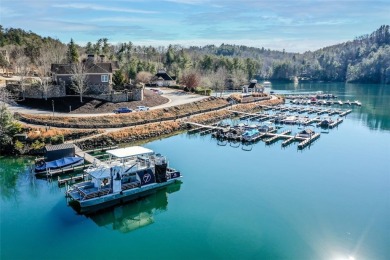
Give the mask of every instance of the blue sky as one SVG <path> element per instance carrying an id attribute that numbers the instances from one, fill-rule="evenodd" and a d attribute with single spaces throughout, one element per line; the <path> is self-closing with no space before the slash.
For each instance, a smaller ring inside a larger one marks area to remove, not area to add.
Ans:
<path id="1" fill-rule="evenodd" d="M 72 37 L 76 43 L 83 45 L 88 41 L 95 42 L 100 38 L 108 38 L 110 43 L 115 43 L 131 41 L 135 44 L 156 46 L 174 44 L 186 46 L 203 46 L 209 44 L 221 45 L 221 43 L 234 44 L 268 48 L 274 50 L 285 50 L 291 52 L 303 52 L 309 50 L 314 50 L 353 39 L 357 36 L 371 33 L 382 25 L 390 23 L 390 0 L 247 0 L 236 1 L 230 0 L 109 0 L 105 1 L 73 0 L 0 0 L 0 24 L 6 28 L 13 27 L 32 31 L 40 35 L 54 37 L 67 44 Z"/>

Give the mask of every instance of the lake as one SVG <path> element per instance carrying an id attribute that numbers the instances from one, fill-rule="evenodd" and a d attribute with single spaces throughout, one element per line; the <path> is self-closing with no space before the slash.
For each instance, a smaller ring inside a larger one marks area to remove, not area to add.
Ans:
<path id="1" fill-rule="evenodd" d="M 180 170 L 184 176 L 182 184 L 173 185 L 141 200 L 89 216 L 79 215 L 67 205 L 64 188 L 58 188 L 57 183 L 35 178 L 28 169 L 30 157 L 0 157 L 1 232 L 0 259 L 222 259 L 386 259 L 390 259 L 390 86 L 380 85 L 333 83 L 303 83 L 298 85 L 288 84 L 273 84 L 272 90 L 278 93 L 323 91 L 338 95 L 341 100 L 360 100 L 363 107 L 352 107 L 352 111 L 337 128 L 322 132 L 320 138 L 305 150 L 298 150 L 296 142 L 283 149 L 280 141 L 270 145 L 258 141 L 248 152 L 232 144 L 221 145 L 209 135 L 190 135 L 185 133 L 148 143 L 144 146 L 169 157 L 170 166 Z"/>

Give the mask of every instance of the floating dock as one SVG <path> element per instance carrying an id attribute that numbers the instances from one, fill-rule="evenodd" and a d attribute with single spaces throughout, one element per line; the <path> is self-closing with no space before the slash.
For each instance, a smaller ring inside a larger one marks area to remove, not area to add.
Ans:
<path id="1" fill-rule="evenodd" d="M 267 136 L 271 136 L 271 137 L 265 140 L 264 140 L 266 144 L 270 144 L 282 138 L 287 139 L 291 138 L 291 137 L 289 134 L 293 131 L 291 130 L 286 130 L 279 134 L 275 133 L 268 133 Z"/>
<path id="2" fill-rule="evenodd" d="M 343 119 L 338 118 L 338 119 L 329 125 L 329 128 L 333 128 L 337 126 L 343 122 Z"/>
<path id="3" fill-rule="evenodd" d="M 302 149 L 309 145 L 310 144 L 320 137 L 320 134 L 319 133 L 315 133 L 312 137 L 308 138 L 305 140 L 298 144 L 298 149 Z"/>
<path id="4" fill-rule="evenodd" d="M 72 177 L 62 178 L 61 180 L 60 176 L 58 176 L 57 183 L 59 187 L 64 185 L 67 184 L 72 184 L 76 182 L 84 181 L 85 176 L 84 173 L 80 175 L 70 176 Z"/>

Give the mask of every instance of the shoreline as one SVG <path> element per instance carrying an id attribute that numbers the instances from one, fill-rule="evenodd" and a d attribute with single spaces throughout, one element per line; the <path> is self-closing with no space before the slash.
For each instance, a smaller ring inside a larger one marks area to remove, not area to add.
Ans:
<path id="1" fill-rule="evenodd" d="M 132 143 L 167 136 L 174 135 L 185 130 L 187 126 L 183 122 L 184 119 L 190 119 L 194 122 L 207 124 L 216 122 L 231 116 L 233 114 L 227 108 L 232 106 L 236 110 L 249 112 L 248 111 L 260 110 L 262 106 L 269 105 L 276 105 L 284 102 L 283 98 L 273 96 L 271 99 L 250 103 L 231 105 L 225 105 L 222 107 L 218 107 L 213 110 L 208 109 L 202 110 L 188 114 L 185 114 L 180 117 L 170 118 L 167 120 L 163 120 L 159 119 L 154 122 L 145 122 L 132 126 L 123 126 L 119 128 L 100 128 L 100 131 L 96 128 L 81 129 L 77 128 L 75 132 L 79 131 L 98 130 L 99 132 L 95 134 L 81 138 L 73 139 L 72 137 L 65 141 L 65 143 L 74 143 L 84 150 L 89 150 L 98 147 L 117 145 L 125 143 Z M 42 155 L 44 146 L 37 150 L 31 149 L 23 153 L 18 153 L 24 155 Z M 10 151 L 1 155 L 13 155 L 18 154 L 17 151 Z M 48 126 L 38 125 L 36 129 L 43 129 Z M 43 137 L 37 137 L 36 139 L 30 140 L 31 144 L 37 140 Z M 70 128 L 68 127 L 61 130 L 68 129 Z M 49 144 L 45 142 L 45 145 Z"/>

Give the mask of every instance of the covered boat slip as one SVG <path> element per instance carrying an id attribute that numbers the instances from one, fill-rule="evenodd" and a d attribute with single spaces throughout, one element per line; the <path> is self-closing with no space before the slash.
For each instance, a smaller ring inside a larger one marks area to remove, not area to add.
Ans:
<path id="1" fill-rule="evenodd" d="M 109 178 L 111 175 L 113 170 L 120 173 L 122 175 L 128 175 L 137 172 L 141 170 L 145 170 L 153 167 L 157 164 L 167 163 L 166 158 L 158 154 L 153 154 L 149 155 L 144 154 L 140 155 L 133 155 L 129 157 L 127 156 L 121 158 L 115 157 L 117 158 L 111 158 L 106 162 L 102 163 L 98 165 L 93 165 L 89 167 L 86 171 L 92 178 L 99 179 Z"/>
<path id="2" fill-rule="evenodd" d="M 67 167 L 76 166 L 81 164 L 85 161 L 84 160 L 82 157 L 64 157 L 64 158 L 48 162 L 43 162 L 42 165 L 38 165 L 35 167 L 35 171 L 37 172 L 41 172 L 51 170 L 59 169 Z"/>

